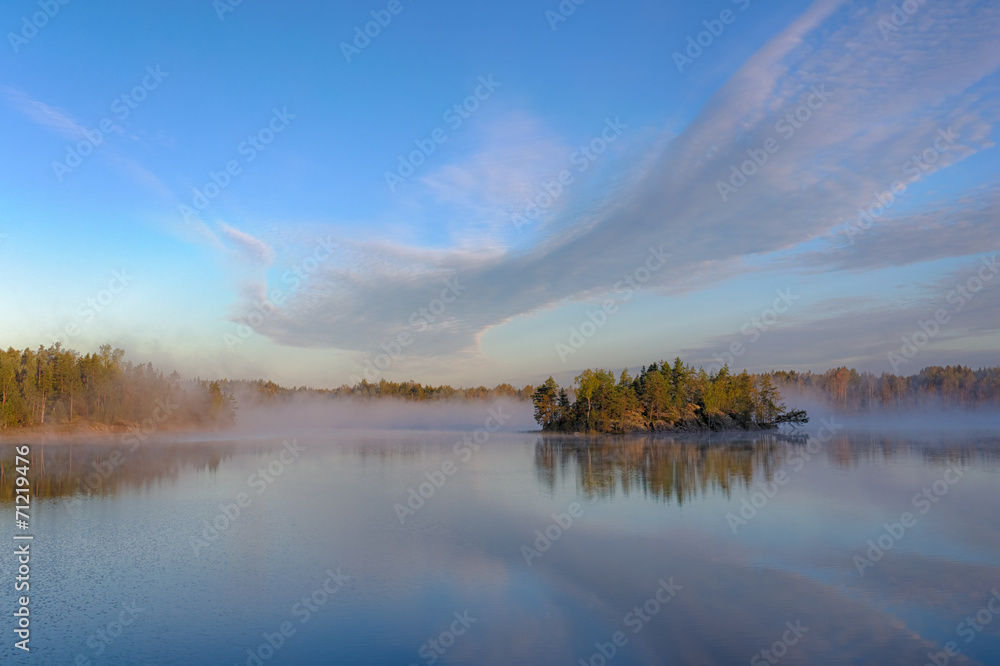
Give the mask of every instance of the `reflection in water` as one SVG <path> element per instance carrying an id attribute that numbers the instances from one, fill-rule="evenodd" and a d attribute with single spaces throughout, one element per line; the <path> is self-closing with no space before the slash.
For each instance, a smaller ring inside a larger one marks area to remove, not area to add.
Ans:
<path id="1" fill-rule="evenodd" d="M 759 473 L 769 480 L 774 471 L 780 468 L 793 445 L 805 446 L 806 437 L 787 437 L 771 433 L 715 442 L 704 439 L 680 439 L 649 436 L 599 437 L 541 437 L 536 445 L 535 458 L 541 484 L 551 492 L 570 475 L 577 474 L 580 493 L 588 499 L 611 499 L 620 491 L 627 496 L 633 493 L 680 504 L 708 491 L 720 491 L 728 497 L 734 488 L 747 488 Z"/>
<path id="2" fill-rule="evenodd" d="M 84 444 L 45 444 L 33 443 L 29 454 L 32 484 L 32 496 L 39 499 L 69 497 L 79 494 L 86 496 L 114 496 L 123 489 L 139 489 L 164 480 L 176 481 L 184 469 L 196 470 L 207 469 L 214 474 L 222 461 L 237 454 L 251 454 L 271 449 L 271 445 L 257 444 L 241 444 L 237 453 L 235 443 L 203 443 L 149 444 L 135 447 L 124 445 L 119 447 Z M 5 446 L 0 455 L 0 504 L 13 502 L 15 471 L 15 446 Z"/>
<path id="3" fill-rule="evenodd" d="M 807 639 L 793 646 L 781 663 L 916 664 L 960 636 L 957 625 L 987 604 L 1000 580 L 1000 534 L 994 514 L 1000 488 L 1000 438 L 845 432 L 826 442 L 771 433 L 655 436 L 585 437 L 498 433 L 467 461 L 454 452 L 464 433 L 361 431 L 302 439 L 303 456 L 260 490 L 248 479 L 276 459 L 282 440 L 180 443 L 141 446 L 33 444 L 31 458 L 38 560 L 32 559 L 32 615 L 38 622 L 37 664 L 69 664 L 81 653 L 97 664 L 253 664 L 246 654 L 290 620 L 296 630 L 266 664 L 425 664 L 419 650 L 466 610 L 478 621 L 440 661 L 461 665 L 579 663 L 621 629 L 631 633 L 614 658 L 614 666 L 668 663 L 747 663 L 781 636 L 789 620 L 810 628 Z M 571 502 L 597 499 L 539 558 L 526 563 L 521 546 L 534 541 Z M 783 469 L 796 476 L 737 532 L 726 519 L 761 481 L 778 480 Z M 1000 621 L 993 620 L 950 664 L 1000 664 Z M 872 567 L 859 575 L 853 557 L 865 554 L 905 510 L 919 519 Z M 670 578 L 683 589 L 636 635 L 623 620 Z M 350 579 L 303 624 L 292 610 L 338 569 Z M 913 505 L 912 496 L 937 482 L 952 462 L 962 468 L 962 480 L 924 514 Z M 90 641 L 132 603 L 145 610 L 98 656 Z M 10 521 L 14 447 L 8 445 L 0 458 L 0 505 Z M 393 505 L 440 477 L 413 515 L 402 524 Z M 10 581 L 12 558 L 0 558 L 0 574 Z M 15 647 L 0 645 L 0 662 L 13 661 Z M 799 473 L 794 465 L 806 452 L 812 457 Z"/>
<path id="4" fill-rule="evenodd" d="M 32 496 L 40 499 L 69 497 L 79 494 L 83 496 L 114 496 L 123 489 L 140 489 L 164 480 L 176 481 L 184 470 L 216 472 L 222 462 L 233 457 L 262 454 L 281 449 L 283 440 L 259 440 L 255 441 L 206 441 L 175 443 L 122 444 L 58 443 L 31 443 L 29 458 L 33 487 Z M 391 459 L 409 460 L 420 456 L 426 447 L 439 441 L 433 434 L 422 434 L 404 442 L 388 441 L 377 435 L 362 436 L 343 442 L 341 450 L 354 452 L 361 461 L 372 460 L 384 462 Z M 13 502 L 15 471 L 15 444 L 0 448 L 0 505 Z"/>
<path id="5" fill-rule="evenodd" d="M 844 469 L 918 455 L 930 464 L 945 465 L 951 463 L 995 467 L 1000 458 L 995 436 L 938 438 L 927 448 L 912 437 L 885 434 L 839 435 L 819 446 L 807 436 L 760 433 L 710 437 L 616 436 L 540 436 L 535 447 L 535 464 L 540 485 L 550 494 L 565 481 L 573 481 L 586 499 L 605 499 L 638 493 L 647 498 L 680 503 L 717 490 L 726 497 L 750 487 L 757 480 L 771 481 L 774 473 L 788 464 L 790 458 L 814 450 L 836 468 Z M 83 444 L 32 444 L 30 456 L 35 498 L 114 495 L 124 488 L 141 488 L 162 480 L 176 480 L 184 469 L 216 471 L 222 462 L 234 456 L 263 454 L 282 445 L 278 441 L 147 444 L 136 447 Z M 359 437 L 339 448 L 352 451 L 361 462 L 420 459 L 426 446 L 441 441 L 432 433 L 422 433 L 404 441 L 388 441 L 377 436 Z M 0 504 L 14 501 L 15 446 L 6 446 L 0 453 Z"/>
<path id="6" fill-rule="evenodd" d="M 612 499 L 619 491 L 626 497 L 636 492 L 645 497 L 681 504 L 700 495 L 719 492 L 729 499 L 733 490 L 746 490 L 757 480 L 772 482 L 774 473 L 795 457 L 806 460 L 815 455 L 824 456 L 834 468 L 846 469 L 873 462 L 886 462 L 913 454 L 915 447 L 928 463 L 944 465 L 949 463 L 995 465 L 1000 458 L 994 437 L 957 437 L 937 442 L 935 447 L 925 450 L 913 439 L 896 435 L 836 436 L 823 445 L 805 435 L 793 436 L 768 433 L 717 438 L 680 438 L 651 436 L 587 437 L 541 436 L 535 448 L 535 463 L 541 486 L 550 494 L 566 481 L 575 480 L 580 494 L 588 499 Z"/>

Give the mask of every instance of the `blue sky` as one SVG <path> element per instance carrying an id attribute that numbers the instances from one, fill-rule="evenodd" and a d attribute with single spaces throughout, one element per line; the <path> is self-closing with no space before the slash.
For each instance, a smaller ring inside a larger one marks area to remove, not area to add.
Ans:
<path id="1" fill-rule="evenodd" d="M 4 40 L 0 81 L 0 345 L 20 347 L 56 342 L 87 352 L 106 341 L 124 347 L 130 357 L 190 376 L 266 377 L 291 385 L 337 386 L 363 377 L 467 384 L 569 379 L 582 368 L 635 366 L 674 355 L 710 368 L 727 359 L 736 368 L 822 370 L 843 364 L 869 370 L 911 373 L 931 364 L 1000 364 L 1000 280 L 989 263 L 999 247 L 997 138 L 1000 8 L 989 2 L 652 2 L 342 2 L 198 1 L 94 4 L 14 0 L 0 9 Z M 878 214 L 858 227 L 859 207 Z M 944 324 L 928 324 L 943 309 Z"/>

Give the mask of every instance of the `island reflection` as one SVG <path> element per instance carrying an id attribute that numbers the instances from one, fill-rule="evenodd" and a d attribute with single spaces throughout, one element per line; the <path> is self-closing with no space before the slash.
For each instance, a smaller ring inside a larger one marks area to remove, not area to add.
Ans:
<path id="1" fill-rule="evenodd" d="M 925 450 L 918 439 L 892 435 L 865 434 L 837 435 L 822 444 L 810 436 L 761 433 L 729 436 L 541 436 L 535 445 L 535 462 L 540 486 L 551 494 L 564 485 L 574 484 L 581 496 L 589 500 L 615 498 L 619 493 L 626 497 L 636 494 L 648 499 L 681 504 L 701 496 L 720 493 L 729 499 L 734 491 L 743 492 L 757 482 L 770 483 L 776 472 L 795 460 L 798 465 L 820 457 L 831 467 L 845 469 L 877 461 L 886 462 L 905 457 L 916 457 L 928 465 L 971 464 L 995 466 L 1000 458 L 995 435 L 971 439 L 967 436 L 938 439 L 934 448 Z"/>

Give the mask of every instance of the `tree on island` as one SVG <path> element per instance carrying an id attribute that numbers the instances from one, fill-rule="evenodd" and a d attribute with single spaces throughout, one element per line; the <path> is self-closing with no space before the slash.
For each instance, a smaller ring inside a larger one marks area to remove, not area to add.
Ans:
<path id="1" fill-rule="evenodd" d="M 804 410 L 786 410 L 779 391 L 792 391 L 840 413 L 872 412 L 930 408 L 995 410 L 1000 404 L 1000 367 L 928 366 L 913 375 L 876 374 L 840 367 L 821 373 L 776 370 L 765 374 L 731 373 L 727 365 L 710 374 L 675 359 L 672 365 L 662 361 L 643 368 L 636 377 L 599 370 L 585 370 L 568 391 L 551 378 L 539 387 L 500 384 L 492 388 L 421 384 L 415 381 L 364 380 L 337 388 L 284 387 L 267 380 L 182 380 L 176 371 L 167 376 L 150 365 L 125 360 L 125 351 L 103 344 L 96 353 L 81 354 L 57 344 L 46 347 L 0 350 L 0 429 L 46 424 L 97 423 L 128 429 L 171 406 L 165 426 L 219 427 L 233 424 L 237 397 L 244 408 L 288 403 L 303 397 L 332 400 L 341 398 L 419 401 L 454 400 L 534 400 L 536 421 L 547 431 L 631 432 L 676 429 L 757 429 L 809 422 Z"/>
<path id="2" fill-rule="evenodd" d="M 672 366 L 663 361 L 643 368 L 638 376 L 633 379 L 625 369 L 616 381 L 613 373 L 605 370 L 586 370 L 577 377 L 573 388 L 574 400 L 550 377 L 534 392 L 535 419 L 545 431 L 611 432 L 615 433 L 680 429 L 689 430 L 773 429 L 784 423 L 797 425 L 807 423 L 809 418 L 804 410 L 788 411 L 770 375 L 753 375 L 745 371 L 733 376 L 726 365 L 713 375 L 685 364 L 677 357 Z"/>

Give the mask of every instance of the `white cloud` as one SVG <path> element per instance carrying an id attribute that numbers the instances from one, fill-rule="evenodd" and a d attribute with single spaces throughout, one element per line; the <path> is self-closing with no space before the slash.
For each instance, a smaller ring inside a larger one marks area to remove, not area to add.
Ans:
<path id="1" fill-rule="evenodd" d="M 52 131 L 68 139 L 74 140 L 83 139 L 86 134 L 86 128 L 77 122 L 68 112 L 34 99 L 23 91 L 3 85 L 2 90 L 8 106 L 21 113 L 31 121 Z"/>
<path id="2" fill-rule="evenodd" d="M 510 122 L 508 147 L 501 131 L 484 152 L 429 173 L 421 181 L 446 214 L 454 215 L 456 246 L 420 257 L 420 251 L 382 246 L 381 257 L 369 246 L 353 269 L 329 266 L 296 298 L 278 324 L 261 331 L 283 344 L 370 351 L 405 327 L 411 314 L 436 299 L 445 277 L 456 276 L 468 289 L 443 315 L 450 325 L 414 345 L 417 354 L 451 355 L 460 350 L 475 350 L 482 332 L 515 316 L 611 287 L 643 261 L 650 245 L 673 253 L 672 264 L 656 274 L 655 281 L 665 291 L 696 289 L 732 275 L 748 256 L 778 252 L 826 235 L 872 198 L 871 192 L 892 182 L 911 155 L 931 144 L 938 129 L 951 127 L 961 136 L 953 152 L 933 168 L 939 170 L 986 147 L 995 120 L 996 74 L 1000 59 L 994 36 L 1000 33 L 1000 8 L 979 2 L 926 4 L 907 29 L 883 40 L 876 20 L 893 9 L 890 1 L 871 7 L 835 0 L 823 0 L 814 4 L 742 66 L 652 163 L 638 150 L 633 160 L 644 165 L 628 179 L 615 181 L 614 195 L 585 210 L 574 204 L 588 200 L 595 186 L 571 193 L 546 235 L 527 250 L 510 246 L 495 232 L 477 246 L 474 237 L 500 224 L 538 175 L 550 168 L 549 152 L 560 144 L 523 117 Z M 716 184 L 770 138 L 777 138 L 781 149 L 725 202 Z M 831 96 L 788 136 L 776 125 L 786 114 L 802 107 L 819 85 Z"/>
<path id="3" fill-rule="evenodd" d="M 220 231 L 240 259 L 250 264 L 265 267 L 271 264 L 274 259 L 274 250 L 265 242 L 245 232 L 239 230 L 224 223 L 220 222 L 218 226 Z"/>

